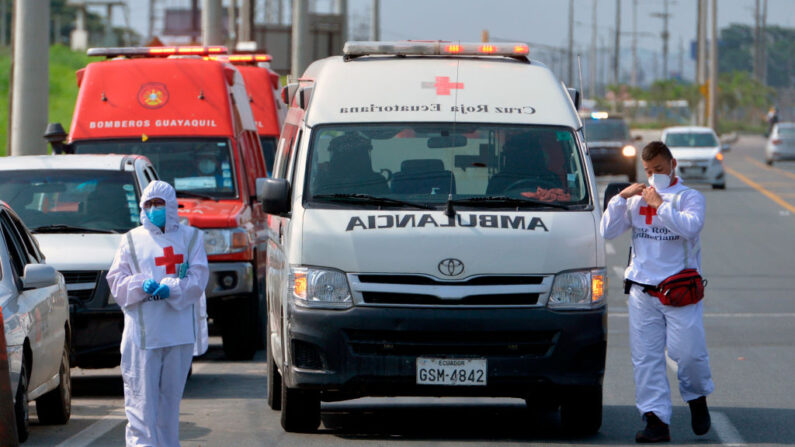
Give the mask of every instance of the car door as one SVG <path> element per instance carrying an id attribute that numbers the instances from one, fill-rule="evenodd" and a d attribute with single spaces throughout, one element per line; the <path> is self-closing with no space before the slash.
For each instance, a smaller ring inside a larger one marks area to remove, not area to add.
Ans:
<path id="1" fill-rule="evenodd" d="M 34 390 L 57 374 L 60 364 L 65 332 L 64 328 L 66 305 L 63 294 L 58 292 L 62 284 L 58 284 L 41 288 L 25 289 L 21 280 L 24 274 L 24 269 L 26 265 L 42 263 L 43 259 L 35 243 L 19 221 L 4 210 L 0 215 L 0 222 L 12 262 L 14 273 L 19 279 L 16 283 L 18 290 L 17 305 L 20 313 L 25 315 L 27 337 L 31 348 L 29 390 Z"/>

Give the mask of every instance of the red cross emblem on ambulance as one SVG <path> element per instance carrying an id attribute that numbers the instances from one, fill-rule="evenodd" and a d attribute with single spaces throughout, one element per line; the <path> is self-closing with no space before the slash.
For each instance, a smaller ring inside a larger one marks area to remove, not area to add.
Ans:
<path id="1" fill-rule="evenodd" d="M 452 89 L 464 89 L 464 83 L 460 82 L 452 82 L 451 84 L 449 77 L 445 76 L 438 76 L 435 78 L 435 82 L 422 82 L 422 88 L 436 88 L 436 95 L 442 95 L 449 96 Z"/>
<path id="2" fill-rule="evenodd" d="M 182 254 L 174 254 L 173 246 L 169 246 L 164 248 L 164 256 L 155 258 L 155 262 L 156 266 L 166 266 L 166 274 L 176 274 L 176 265 L 182 263 L 184 258 Z"/>

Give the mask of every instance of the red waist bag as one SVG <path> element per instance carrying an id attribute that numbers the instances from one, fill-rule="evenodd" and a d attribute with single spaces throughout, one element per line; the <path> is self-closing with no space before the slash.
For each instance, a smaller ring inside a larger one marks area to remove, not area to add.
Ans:
<path id="1" fill-rule="evenodd" d="M 685 306 L 699 302 L 704 296 L 704 288 L 706 287 L 707 281 L 703 279 L 696 269 L 686 269 L 665 279 L 655 288 L 648 287 L 643 290 L 648 294 L 657 297 L 663 305 L 667 305 L 677 307 Z"/>

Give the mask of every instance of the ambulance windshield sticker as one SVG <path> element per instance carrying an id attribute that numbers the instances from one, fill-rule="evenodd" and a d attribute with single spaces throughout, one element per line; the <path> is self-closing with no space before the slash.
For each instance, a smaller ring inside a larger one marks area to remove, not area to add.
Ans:
<path id="1" fill-rule="evenodd" d="M 162 107 L 168 102 L 169 94 L 165 84 L 161 83 L 147 83 L 142 85 L 138 93 L 138 100 L 140 104 L 146 108 L 155 109 Z"/>

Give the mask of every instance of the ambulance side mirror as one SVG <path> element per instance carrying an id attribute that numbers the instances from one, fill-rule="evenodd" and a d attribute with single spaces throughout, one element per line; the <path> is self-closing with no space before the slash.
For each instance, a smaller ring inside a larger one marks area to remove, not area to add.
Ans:
<path id="1" fill-rule="evenodd" d="M 580 92 L 576 89 L 572 88 L 567 88 L 567 90 L 576 110 L 580 111 L 581 101 L 581 96 Z"/>
<path id="2" fill-rule="evenodd" d="M 603 210 L 606 209 L 609 202 L 614 196 L 618 194 L 624 189 L 630 186 L 632 183 L 624 182 L 617 182 L 615 183 L 610 183 L 605 190 L 604 195 Z"/>
<path id="3" fill-rule="evenodd" d="M 261 182 L 262 188 L 262 200 L 263 209 L 266 213 L 280 216 L 284 216 L 290 212 L 290 184 L 286 179 L 274 178 L 266 178 Z M 260 183 L 258 180 L 258 191 Z"/>
<path id="4" fill-rule="evenodd" d="M 282 88 L 281 95 L 282 102 L 289 107 L 292 102 L 299 85 L 298 83 L 289 83 Z"/>

